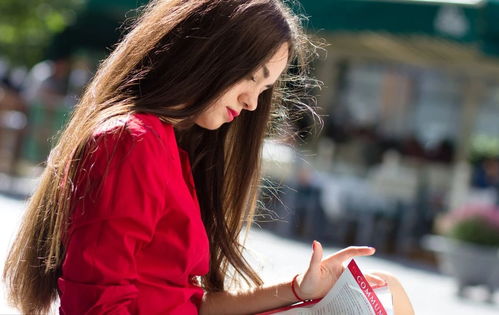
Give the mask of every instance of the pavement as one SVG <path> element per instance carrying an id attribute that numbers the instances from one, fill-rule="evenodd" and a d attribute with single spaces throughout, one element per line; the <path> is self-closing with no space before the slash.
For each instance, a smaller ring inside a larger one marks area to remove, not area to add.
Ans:
<path id="1" fill-rule="evenodd" d="M 355 259 L 363 272 L 378 270 L 387 271 L 397 276 L 404 286 L 415 308 L 416 314 L 429 315 L 440 315 L 444 314 L 463 315 L 473 314 L 482 315 L 499 315 L 499 292 L 496 292 L 492 303 L 486 302 L 485 290 L 479 287 L 468 290 L 469 298 L 459 298 L 456 294 L 456 285 L 451 277 L 440 274 L 435 271 L 406 262 L 397 261 L 393 258 L 379 257 L 375 255 L 371 257 L 362 257 Z M 311 251 L 311 245 L 277 236 L 264 230 L 254 228 L 248 236 L 247 244 L 248 250 L 246 254 L 250 262 L 256 269 L 268 285 L 289 280 L 297 273 L 305 270 L 309 262 Z M 0 211 L 1 215 L 0 224 L 0 262 L 2 267 L 10 244 L 13 240 L 24 211 L 25 202 L 19 195 L 11 196 L 0 194 Z M 0 288 L 0 314 L 20 314 L 16 310 L 8 306 L 5 297 L 5 290 L 3 282 Z M 335 252 L 339 248 L 331 247 L 324 247 L 325 255 Z"/>

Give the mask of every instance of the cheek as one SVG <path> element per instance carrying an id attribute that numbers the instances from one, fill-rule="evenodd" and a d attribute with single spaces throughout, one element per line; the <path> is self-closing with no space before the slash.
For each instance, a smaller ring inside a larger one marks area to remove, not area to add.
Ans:
<path id="1" fill-rule="evenodd" d="M 254 83 L 244 79 L 227 90 L 220 98 L 218 102 L 224 104 L 224 106 L 235 106 L 238 100 L 238 96 L 248 92 L 255 88 L 253 85 Z"/>
<path id="2" fill-rule="evenodd" d="M 199 115 L 197 120 L 201 121 L 206 122 L 212 119 L 215 113 L 216 112 L 214 106 L 210 107 L 202 113 Z"/>
<path id="3" fill-rule="evenodd" d="M 212 130 L 218 128 L 223 122 L 223 114 L 222 107 L 220 102 L 216 102 L 210 106 L 195 119 L 195 123 L 201 127 Z"/>
<path id="4" fill-rule="evenodd" d="M 218 100 L 211 106 L 207 109 L 205 113 L 206 113 L 207 117 L 211 117 L 212 119 L 216 117 L 220 116 L 220 114 L 224 112 L 225 108 L 228 105 L 223 105 L 226 103 L 222 100 Z"/>

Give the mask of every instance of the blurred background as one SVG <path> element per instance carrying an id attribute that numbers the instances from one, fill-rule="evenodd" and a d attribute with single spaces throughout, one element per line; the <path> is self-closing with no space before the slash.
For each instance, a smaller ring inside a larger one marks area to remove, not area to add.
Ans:
<path id="1" fill-rule="evenodd" d="M 316 238 L 331 250 L 350 245 L 376 246 L 379 260 L 368 265 L 381 265 L 398 272 L 413 297 L 417 314 L 441 314 L 444 310 L 457 314 L 497 314 L 499 310 L 499 176 L 499 6 L 499 0 L 457 0 L 453 1 L 411 0 L 374 1 L 370 0 L 304 0 L 292 2 L 293 7 L 307 18 L 305 25 L 312 37 L 327 44 L 313 67 L 314 75 L 325 84 L 316 96 L 324 124 L 323 128 L 311 127 L 313 117 L 304 117 L 295 123 L 299 141 L 267 139 L 264 151 L 264 184 L 256 229 L 250 243 L 265 251 L 270 246 L 274 254 L 282 252 L 277 261 L 290 253 L 308 253 L 308 244 Z M 0 211 L 5 212 L 5 239 L 11 240 L 25 201 L 36 184 L 53 143 L 99 63 L 126 32 L 125 26 L 136 14 L 135 10 L 147 0 L 1 0 L 0 9 Z M 431 292 L 442 295 L 434 309 L 424 304 L 435 297 Z M 279 272 L 265 272 L 268 281 L 278 280 Z"/>

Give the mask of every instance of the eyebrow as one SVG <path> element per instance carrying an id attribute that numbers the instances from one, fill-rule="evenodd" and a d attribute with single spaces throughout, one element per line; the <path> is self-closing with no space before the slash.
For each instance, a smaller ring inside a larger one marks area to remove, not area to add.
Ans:
<path id="1" fill-rule="evenodd" d="M 263 65 L 263 72 L 264 78 L 268 78 L 270 74 L 269 69 L 265 66 L 267 65 Z"/>
<path id="2" fill-rule="evenodd" d="M 264 78 L 268 78 L 270 76 L 270 72 L 266 65 L 263 65 L 262 70 L 263 68 L 263 74 Z M 269 89 L 273 87 L 273 84 L 270 84 L 265 86 L 266 89 Z"/>

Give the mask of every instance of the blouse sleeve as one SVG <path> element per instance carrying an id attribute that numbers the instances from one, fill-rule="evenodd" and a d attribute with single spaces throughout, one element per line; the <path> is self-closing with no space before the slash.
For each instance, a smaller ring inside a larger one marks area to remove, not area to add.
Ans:
<path id="1" fill-rule="evenodd" d="M 121 133 L 99 135 L 96 141 L 95 150 L 88 156 L 79 170 L 73 208 L 66 246 L 66 253 L 62 268 L 62 275 L 58 280 L 61 305 L 61 314 L 125 314 L 134 313 L 134 302 L 138 295 L 138 291 L 134 284 L 137 278 L 137 266 L 135 260 L 135 253 L 152 239 L 157 221 L 164 206 L 165 175 L 165 150 L 157 136 L 149 131 L 141 134 L 135 134 L 127 130 Z"/>

